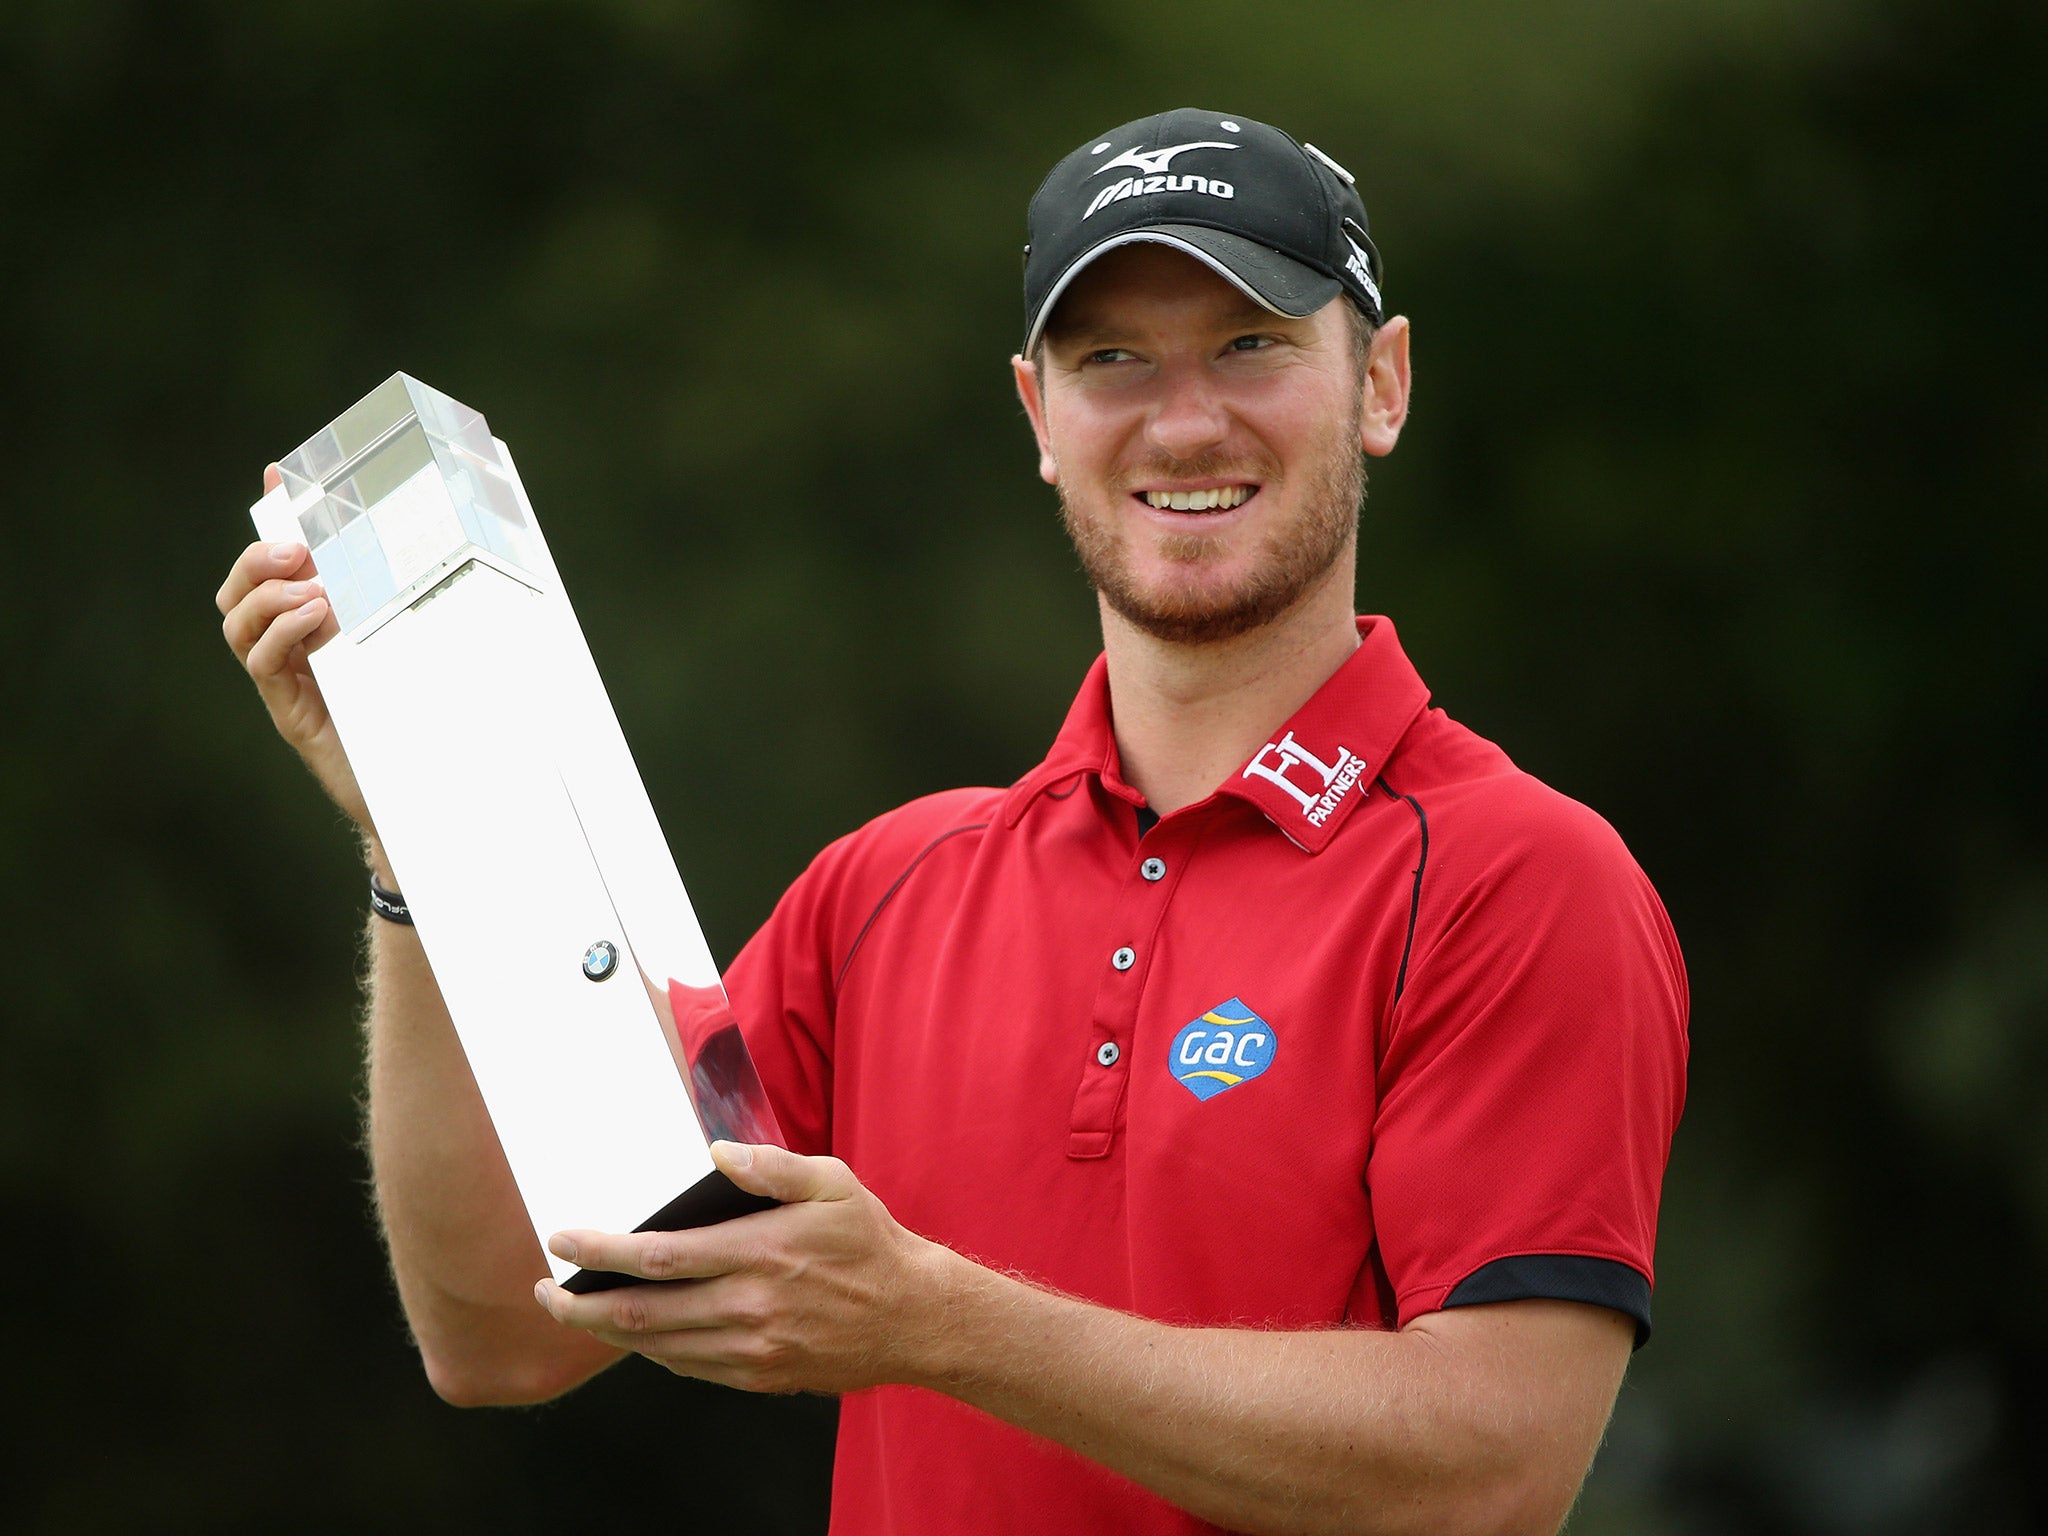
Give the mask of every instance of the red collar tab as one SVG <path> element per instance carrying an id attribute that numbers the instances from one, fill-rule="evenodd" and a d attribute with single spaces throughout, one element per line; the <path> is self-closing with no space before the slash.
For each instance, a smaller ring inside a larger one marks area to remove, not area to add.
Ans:
<path id="1" fill-rule="evenodd" d="M 1045 760 L 1013 785 L 1004 802 L 1002 813 L 1005 826 L 1014 827 L 1038 794 L 1080 774 L 1095 773 L 1122 798 L 1141 804 L 1143 798 L 1123 784 L 1111 721 L 1106 654 L 1097 655 Z"/>
<path id="2" fill-rule="evenodd" d="M 1360 647 L 1248 762 L 1218 789 L 1255 804 L 1284 835 L 1310 853 L 1320 852 L 1353 809 L 1367 797 L 1372 783 L 1410 726 L 1427 705 L 1428 691 L 1399 645 L 1392 622 L 1384 617 L 1359 618 Z"/>

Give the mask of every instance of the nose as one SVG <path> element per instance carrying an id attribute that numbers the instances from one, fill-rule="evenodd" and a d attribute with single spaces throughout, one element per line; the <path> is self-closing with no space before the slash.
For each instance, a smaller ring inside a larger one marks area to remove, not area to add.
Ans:
<path id="1" fill-rule="evenodd" d="M 1172 369 L 1161 381 L 1162 393 L 1145 427 L 1147 440 L 1160 451 L 1177 460 L 1191 459 L 1220 445 L 1229 431 L 1227 416 L 1215 391 L 1199 369 Z"/>

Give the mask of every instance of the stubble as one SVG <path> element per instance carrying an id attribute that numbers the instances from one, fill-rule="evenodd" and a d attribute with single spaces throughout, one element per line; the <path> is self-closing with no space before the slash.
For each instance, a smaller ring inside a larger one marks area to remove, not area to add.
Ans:
<path id="1" fill-rule="evenodd" d="M 1088 579 L 1112 610 L 1141 631 L 1168 642 L 1194 645 L 1227 640 L 1264 626 L 1289 610 L 1329 572 L 1354 539 L 1366 485 L 1365 464 L 1354 431 L 1333 435 L 1305 469 L 1300 515 L 1291 525 L 1268 529 L 1244 579 L 1220 591 L 1204 580 L 1201 566 L 1235 554 L 1234 541 L 1251 535 L 1231 532 L 1156 535 L 1155 549 L 1171 565 L 1185 570 L 1185 580 L 1167 580 L 1151 591 L 1138 584 L 1114 519 L 1095 518 L 1073 504 L 1063 483 L 1058 486 L 1063 520 Z M 1210 480 L 1249 480 L 1261 483 L 1261 498 L 1277 487 L 1277 465 L 1247 465 L 1206 454 L 1188 461 L 1164 461 L 1144 466 L 1130 476 Z"/>

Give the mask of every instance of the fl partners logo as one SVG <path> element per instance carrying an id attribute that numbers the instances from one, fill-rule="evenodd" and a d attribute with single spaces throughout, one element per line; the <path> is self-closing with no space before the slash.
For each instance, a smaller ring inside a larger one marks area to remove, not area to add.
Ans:
<path id="1" fill-rule="evenodd" d="M 1271 1026 L 1236 996 L 1204 1012 L 1178 1032 L 1170 1047 L 1170 1071 L 1199 1100 L 1204 1101 L 1261 1075 L 1271 1066 L 1277 1045 Z"/>

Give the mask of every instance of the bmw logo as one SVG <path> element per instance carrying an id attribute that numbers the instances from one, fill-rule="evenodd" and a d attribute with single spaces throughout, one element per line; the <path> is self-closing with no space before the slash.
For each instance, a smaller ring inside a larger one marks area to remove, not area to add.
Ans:
<path id="1" fill-rule="evenodd" d="M 587 978 L 595 982 L 602 981 L 610 977 L 617 969 L 618 953 L 616 948 L 610 941 L 598 940 L 588 947 L 582 961 L 583 972 Z"/>

